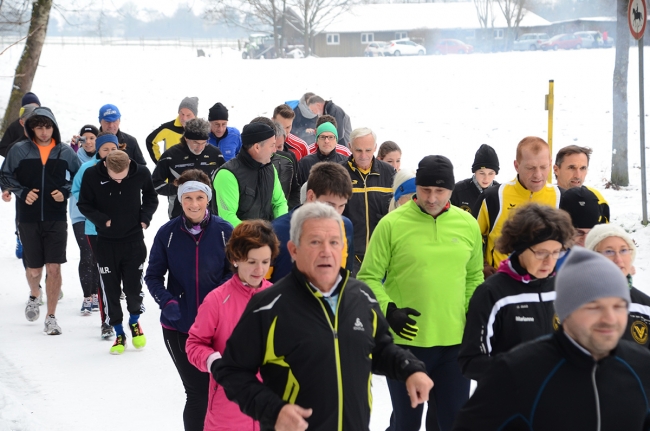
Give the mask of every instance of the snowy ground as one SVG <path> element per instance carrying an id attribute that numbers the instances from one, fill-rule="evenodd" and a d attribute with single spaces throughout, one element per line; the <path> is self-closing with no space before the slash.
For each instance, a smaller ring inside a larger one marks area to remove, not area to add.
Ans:
<path id="1" fill-rule="evenodd" d="M 271 115 L 275 106 L 311 90 L 333 100 L 350 114 L 353 127 L 368 126 L 376 131 L 380 142 L 393 139 L 403 148 L 403 168 L 415 168 L 423 155 L 442 154 L 453 160 L 457 181 L 470 175 L 474 152 L 482 142 L 497 148 L 502 167 L 498 180 L 514 178 L 514 150 L 520 138 L 529 135 L 547 136 L 547 116 L 543 103 L 550 79 L 556 80 L 555 149 L 571 144 L 590 146 L 595 150 L 587 183 L 600 189 L 610 203 L 613 221 L 631 231 L 639 246 L 635 284 L 650 293 L 650 232 L 641 225 L 637 68 L 637 50 L 631 50 L 629 97 L 631 186 L 619 192 L 603 188 L 610 171 L 613 50 L 508 53 L 406 58 L 329 58 L 292 60 L 242 61 L 236 51 L 213 52 L 210 58 L 196 58 L 194 50 L 177 48 L 45 46 L 33 90 L 55 114 L 66 140 L 85 123 L 96 123 L 99 106 L 114 102 L 122 112 L 122 129 L 138 138 L 142 145 L 149 131 L 175 117 L 179 101 L 185 96 L 200 96 L 200 116 L 207 117 L 208 107 L 220 100 L 230 108 L 230 124 L 240 128 L 257 115 Z M 68 263 L 63 266 L 64 296 L 56 313 L 64 333 L 60 337 L 43 336 L 42 319 L 32 324 L 24 319 L 24 306 L 28 292 L 21 263 L 14 257 L 14 204 L 0 204 L 0 271 L 5 279 L 0 296 L 0 430 L 103 430 L 182 429 L 183 387 L 162 341 L 156 303 L 147 295 L 145 301 L 148 311 L 141 319 L 149 343 L 142 353 L 129 349 L 120 358 L 107 354 L 111 343 L 99 338 L 99 317 L 79 317 L 82 294 L 76 274 L 78 250 L 71 234 L 68 249 Z M 383 378 L 375 378 L 372 431 L 385 430 L 391 409 L 389 396 Z M 0 106 L 5 106 L 20 48 L 13 48 L 3 55 L 0 64 Z M 145 240 L 150 244 L 158 227 L 166 221 L 166 204 L 163 200 Z"/>

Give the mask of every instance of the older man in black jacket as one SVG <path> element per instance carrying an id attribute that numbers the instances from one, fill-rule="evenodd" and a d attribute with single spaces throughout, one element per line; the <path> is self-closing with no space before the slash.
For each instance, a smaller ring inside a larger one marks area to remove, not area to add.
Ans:
<path id="1" fill-rule="evenodd" d="M 286 244 L 295 263 L 293 272 L 268 289 L 255 295 L 251 300 L 227 343 L 223 358 L 212 365 L 212 373 L 224 389 L 228 398 L 236 402 L 244 413 L 259 421 L 262 431 L 272 430 L 361 431 L 369 429 L 371 400 L 370 389 L 371 373 L 380 373 L 406 382 L 413 406 L 426 401 L 433 384 L 425 373 L 424 365 L 409 352 L 395 345 L 389 332 L 389 327 L 371 290 L 363 283 L 349 277 L 349 272 L 340 268 L 343 243 L 340 215 L 328 205 L 316 202 L 304 205 L 294 212 L 291 222 L 291 240 Z M 262 383 L 257 378 L 258 369 L 262 377 Z"/>
<path id="2" fill-rule="evenodd" d="M 629 341 L 620 340 L 627 325 L 630 294 L 626 279 L 616 265 L 600 254 L 575 246 L 557 275 L 555 307 L 562 326 L 554 334 L 522 345 L 498 358 L 458 416 L 453 430 L 553 431 L 562 430 L 600 431 L 639 430 L 650 430 L 650 408 L 647 395 L 650 391 L 650 352 Z"/>

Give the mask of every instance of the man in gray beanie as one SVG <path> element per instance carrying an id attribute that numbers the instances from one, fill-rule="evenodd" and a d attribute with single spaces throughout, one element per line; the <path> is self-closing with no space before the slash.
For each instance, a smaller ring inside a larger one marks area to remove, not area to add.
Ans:
<path id="1" fill-rule="evenodd" d="M 198 97 L 184 97 L 179 105 L 177 118 L 162 124 L 148 135 L 146 139 L 146 146 L 151 158 L 156 165 L 163 152 L 180 143 L 187 122 L 197 117 L 198 109 Z"/>
<path id="2" fill-rule="evenodd" d="M 616 265 L 601 254 L 575 246 L 557 275 L 555 305 L 560 325 L 556 333 L 519 346 L 498 358 L 458 416 L 453 430 L 528 430 L 543 431 L 575 429 L 609 431 L 650 429 L 650 412 L 646 393 L 650 392 L 650 352 L 629 341 L 620 340 L 626 327 L 630 296 L 626 279 Z"/>

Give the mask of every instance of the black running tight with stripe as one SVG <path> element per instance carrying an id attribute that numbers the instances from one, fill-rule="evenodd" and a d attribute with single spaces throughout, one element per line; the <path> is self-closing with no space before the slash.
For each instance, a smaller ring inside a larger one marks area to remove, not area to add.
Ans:
<path id="1" fill-rule="evenodd" d="M 80 257 L 78 269 L 80 282 L 82 287 L 84 297 L 89 297 L 93 294 L 97 293 L 99 286 L 99 274 L 92 250 L 85 234 L 85 222 L 78 222 L 73 224 L 73 229 L 76 241 L 79 247 L 80 253 Z"/>

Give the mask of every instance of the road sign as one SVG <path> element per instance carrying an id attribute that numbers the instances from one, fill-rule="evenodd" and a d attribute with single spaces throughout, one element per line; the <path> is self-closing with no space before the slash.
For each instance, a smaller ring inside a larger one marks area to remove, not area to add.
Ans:
<path id="1" fill-rule="evenodd" d="M 647 16 L 647 8 L 645 0 L 630 0 L 628 6 L 628 20 L 629 28 L 633 37 L 637 40 L 642 38 L 646 28 Z"/>

